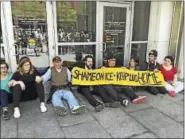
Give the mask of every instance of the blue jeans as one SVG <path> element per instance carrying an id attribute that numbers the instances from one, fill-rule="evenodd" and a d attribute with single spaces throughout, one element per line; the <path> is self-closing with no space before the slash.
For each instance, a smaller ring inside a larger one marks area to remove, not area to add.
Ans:
<path id="1" fill-rule="evenodd" d="M 0 90 L 0 103 L 2 107 L 7 107 L 8 105 L 8 92 L 4 90 Z"/>
<path id="2" fill-rule="evenodd" d="M 79 104 L 77 100 L 71 91 L 67 90 L 58 90 L 53 94 L 52 98 L 52 102 L 54 106 L 56 106 L 65 107 L 63 103 L 62 104 L 62 99 L 68 100 L 67 101 L 71 110 L 74 106 L 79 106 Z"/>

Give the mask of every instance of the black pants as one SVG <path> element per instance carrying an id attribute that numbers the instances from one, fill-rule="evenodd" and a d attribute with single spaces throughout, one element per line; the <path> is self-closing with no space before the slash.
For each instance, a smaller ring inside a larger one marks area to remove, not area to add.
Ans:
<path id="1" fill-rule="evenodd" d="M 8 95 L 9 93 L 8 92 L 4 90 L 0 90 L 0 103 L 2 107 L 8 107 Z"/>
<path id="2" fill-rule="evenodd" d="M 43 84 L 41 83 L 37 84 L 36 82 L 32 87 L 28 87 L 28 89 L 26 86 L 26 90 L 22 91 L 21 86 L 18 84 L 13 87 L 13 97 L 14 107 L 18 107 L 19 105 L 20 100 L 24 101 L 36 99 L 37 97 L 37 92 L 40 100 L 40 102 L 44 102 L 45 101 L 44 88 Z"/>
<path id="3" fill-rule="evenodd" d="M 0 103 L 1 107 L 7 107 L 8 105 L 8 103 L 12 103 L 13 102 L 12 98 L 13 100 L 12 95 L 12 93 L 8 93 L 8 92 L 2 89 L 0 91 Z"/>
<path id="4" fill-rule="evenodd" d="M 95 107 L 98 102 L 94 97 L 93 94 L 97 95 L 101 97 L 104 103 L 113 102 L 114 102 L 114 100 L 110 98 L 104 88 L 103 88 L 99 86 L 97 86 L 93 87 L 93 88 L 92 92 L 89 87 L 90 86 L 81 86 L 79 89 L 79 93 L 80 91 L 87 100 L 88 100 L 91 105 Z"/>
<path id="5" fill-rule="evenodd" d="M 158 93 L 165 94 L 169 92 L 163 87 L 159 87 L 149 86 L 145 88 L 147 89 L 146 90 L 150 93 L 154 95 L 157 95 Z"/>
<path id="6" fill-rule="evenodd" d="M 116 89 L 117 88 L 115 88 L 111 85 L 104 85 L 106 86 L 102 86 L 104 89 L 105 87 L 105 89 L 108 94 L 113 100 L 122 102 L 122 101 L 126 99 L 125 97 L 120 95 Z"/>
<path id="7" fill-rule="evenodd" d="M 115 87 L 118 92 L 122 93 L 128 97 L 130 97 L 128 98 L 132 101 L 137 98 L 138 98 L 138 97 L 134 91 L 135 90 L 131 87 L 123 86 L 115 86 Z"/>

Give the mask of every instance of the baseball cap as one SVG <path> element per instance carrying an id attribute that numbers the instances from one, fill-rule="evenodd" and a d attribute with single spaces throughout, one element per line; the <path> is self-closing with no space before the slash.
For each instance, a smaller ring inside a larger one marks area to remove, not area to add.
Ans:
<path id="1" fill-rule="evenodd" d="M 52 60 L 53 62 L 57 62 L 62 60 L 61 59 L 59 56 L 55 56 Z"/>
<path id="2" fill-rule="evenodd" d="M 156 58 L 158 56 L 158 52 L 155 50 L 151 50 L 148 55 L 154 55 Z"/>

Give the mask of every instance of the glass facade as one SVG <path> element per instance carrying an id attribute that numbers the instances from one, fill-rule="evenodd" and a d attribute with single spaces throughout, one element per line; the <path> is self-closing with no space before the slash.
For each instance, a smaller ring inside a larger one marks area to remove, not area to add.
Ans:
<path id="1" fill-rule="evenodd" d="M 135 1 L 134 6 L 134 13 L 133 28 L 132 41 L 147 41 L 148 39 L 149 22 L 150 12 L 150 6 L 151 2 L 149 1 Z"/>
<path id="2" fill-rule="evenodd" d="M 117 65 L 119 66 L 123 65 L 124 52 L 125 40 L 126 22 L 126 15 L 127 11 L 126 8 L 118 7 L 111 7 L 105 6 L 104 9 L 104 15 L 103 20 L 104 18 L 103 25 L 103 41 L 106 45 L 106 50 L 104 54 L 103 52 L 103 58 L 105 62 L 107 58 L 107 57 L 110 53 L 114 54 L 117 60 Z"/>
<path id="3" fill-rule="evenodd" d="M 96 2 L 94 1 L 58 1 L 56 2 L 57 8 L 57 24 L 58 38 L 58 42 L 92 42 L 96 41 Z"/>
<path id="4" fill-rule="evenodd" d="M 60 55 L 64 61 L 73 63 L 77 60 L 76 55 L 80 53 L 82 55 L 82 59 L 87 55 L 93 55 L 96 62 L 104 61 L 104 65 L 109 54 L 113 53 L 117 60 L 117 66 L 123 66 L 125 59 L 124 60 L 126 54 L 126 59 L 130 59 L 129 56 L 133 56 L 141 61 L 145 60 L 147 46 L 150 10 L 150 2 L 142 2 L 138 1 L 134 2 L 134 14 L 128 7 L 132 6 L 132 1 L 125 4 L 112 3 L 112 5 L 108 2 L 101 2 L 106 5 L 100 5 L 104 8 L 96 9 L 98 5 L 96 1 L 58 1 L 54 2 L 38 1 L 11 1 L 11 9 L 12 19 L 11 23 L 13 26 L 13 39 L 17 61 L 23 56 L 28 56 L 36 67 L 47 67 L 52 63 L 51 60 L 53 55 Z M 52 27 L 57 30 L 54 33 L 48 32 L 48 27 Z M 0 28 L 0 43 L 2 43 L 2 28 Z M 132 43 L 138 41 L 146 41 L 146 43 Z M 131 34 L 131 24 L 133 24 L 132 37 Z M 97 12 L 102 10 L 103 14 Z M 103 37 L 99 40 L 97 36 Z M 98 26 L 100 23 L 102 27 Z M 53 9 L 50 7 L 56 7 Z M 132 38 L 130 43 L 130 37 Z M 132 21 L 132 16 L 134 16 Z M 96 28 L 100 27 L 100 29 Z M 6 37 L 11 35 L 7 35 Z"/>
<path id="5" fill-rule="evenodd" d="M 22 57 L 22 56 L 26 56 L 30 57 L 31 60 L 33 60 L 34 65 L 38 67 L 45 67 L 49 65 L 49 60 L 41 63 L 42 59 L 40 58 L 48 59 L 48 52 L 47 31 L 47 26 L 46 7 L 46 3 L 41 1 L 34 1 L 30 2 L 26 1 L 14 1 L 16 2 L 11 2 L 12 11 L 13 25 L 14 32 L 15 48 L 15 52 L 18 57 L 18 59 Z"/>
<path id="6" fill-rule="evenodd" d="M 133 26 L 132 35 L 132 39 L 133 45 L 131 42 L 131 57 L 134 57 L 135 59 L 139 59 L 140 63 L 139 63 L 141 67 L 146 60 L 146 54 L 147 46 L 148 36 L 149 26 L 150 10 L 150 6 L 151 2 L 149 1 L 135 1 L 134 6 L 134 15 Z M 138 43 L 138 41 L 142 41 L 140 42 L 142 43 Z M 145 41 L 145 42 L 141 42 L 143 41 Z M 135 42 L 137 43 L 134 43 Z"/>

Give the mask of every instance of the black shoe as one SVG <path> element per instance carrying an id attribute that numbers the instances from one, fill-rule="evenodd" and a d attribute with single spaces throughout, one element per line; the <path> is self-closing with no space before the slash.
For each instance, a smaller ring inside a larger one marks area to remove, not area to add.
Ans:
<path id="1" fill-rule="evenodd" d="M 120 106 L 120 102 L 116 101 L 112 103 L 111 103 L 110 107 L 115 108 L 119 107 Z"/>
<path id="2" fill-rule="evenodd" d="M 4 119 L 7 120 L 11 119 L 10 118 L 9 114 L 7 109 L 4 109 L 3 111 L 3 115 L 2 113 Z"/>
<path id="3" fill-rule="evenodd" d="M 98 102 L 95 107 L 95 111 L 98 112 L 99 112 L 104 108 L 103 104 L 104 103 Z"/>
<path id="4" fill-rule="evenodd" d="M 47 104 L 51 104 L 52 102 L 51 103 L 51 98 L 48 98 L 46 102 Z"/>
<path id="5" fill-rule="evenodd" d="M 120 106 L 120 102 L 116 101 L 115 102 L 111 102 L 105 103 L 105 107 L 107 107 L 116 108 Z"/>
<path id="6" fill-rule="evenodd" d="M 155 95 L 159 94 L 159 92 L 149 92 L 150 94 Z"/>

